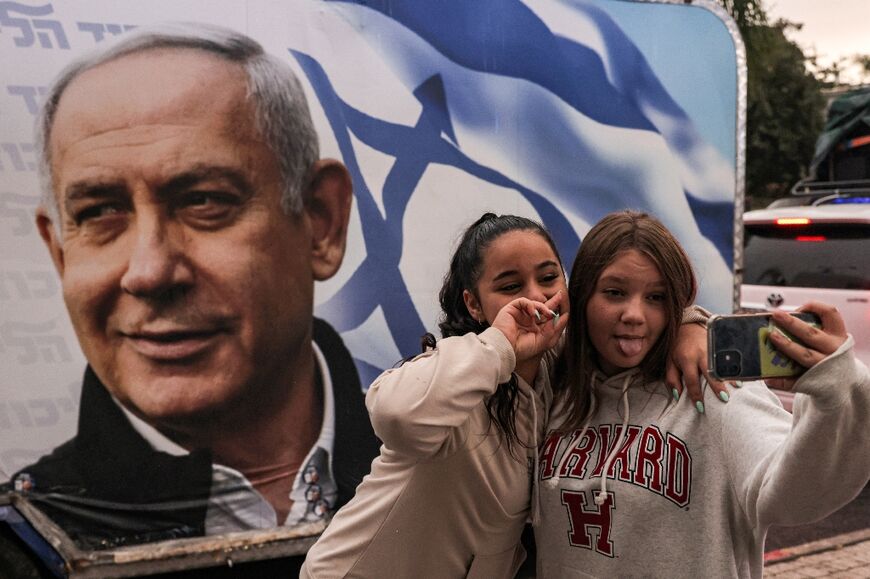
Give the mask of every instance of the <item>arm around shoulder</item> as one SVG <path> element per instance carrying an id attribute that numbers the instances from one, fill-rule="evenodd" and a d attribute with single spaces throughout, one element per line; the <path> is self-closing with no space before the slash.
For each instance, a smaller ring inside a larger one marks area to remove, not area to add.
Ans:
<path id="1" fill-rule="evenodd" d="M 425 353 L 399 367 L 386 371 L 373 382 L 366 396 L 366 403 L 376 433 L 386 447 L 398 452 L 422 458 L 437 452 L 451 431 L 466 422 L 471 411 L 494 392 L 499 384 L 508 381 L 516 363 L 512 345 L 498 329 L 490 328 L 478 335 L 473 333 L 442 339 L 434 350 Z"/>

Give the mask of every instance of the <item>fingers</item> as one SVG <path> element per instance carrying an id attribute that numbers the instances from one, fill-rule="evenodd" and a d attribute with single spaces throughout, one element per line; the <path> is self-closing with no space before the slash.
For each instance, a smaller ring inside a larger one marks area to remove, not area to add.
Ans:
<path id="1" fill-rule="evenodd" d="M 794 342 L 778 331 L 774 331 L 770 333 L 769 337 L 775 349 L 804 368 L 809 368 L 815 365 L 825 358 L 828 355 L 798 343 Z"/>
<path id="2" fill-rule="evenodd" d="M 555 295 L 543 303 L 522 298 L 518 298 L 515 302 L 522 302 L 528 309 L 527 310 L 541 328 L 543 328 L 545 323 L 551 323 L 553 327 L 558 328 L 559 333 L 564 330 L 567 324 L 567 313 L 562 311 L 566 309 L 567 303 L 564 290 L 559 290 Z"/>
<path id="3" fill-rule="evenodd" d="M 820 318 L 823 331 L 834 336 L 840 336 L 845 340 L 847 333 L 845 322 L 835 306 L 815 301 L 810 301 L 797 309 L 801 312 L 811 312 L 817 314 Z"/>
<path id="4" fill-rule="evenodd" d="M 665 378 L 672 395 L 675 399 L 679 399 L 685 387 L 698 413 L 705 413 L 702 378 L 711 385 L 717 397 L 724 402 L 728 402 L 729 396 L 726 386 L 721 382 L 713 380 L 709 375 L 707 357 L 707 335 L 706 328 L 697 324 L 690 323 L 681 325 L 672 355 L 667 365 Z"/>
<path id="5" fill-rule="evenodd" d="M 709 386 L 713 391 L 718 399 L 724 402 L 728 402 L 730 398 L 726 382 L 713 379 L 705 369 L 704 376 Z"/>
<path id="6" fill-rule="evenodd" d="M 675 400 L 679 400 L 683 391 L 683 386 L 680 377 L 680 373 L 672 358 L 669 358 L 666 367 L 665 381 L 669 391 Z"/>
<path id="7" fill-rule="evenodd" d="M 519 298 L 513 302 L 525 312 L 531 322 L 533 319 L 537 327 L 543 328 L 545 324 L 552 323 L 552 325 L 556 325 L 561 317 L 558 310 L 550 307 L 545 303 L 535 301 L 524 298 Z"/>
<path id="8" fill-rule="evenodd" d="M 703 400 L 703 394 L 701 380 L 701 375 L 698 370 L 697 366 L 690 364 L 682 368 L 682 380 L 685 387 L 690 398 L 693 402 L 697 412 L 703 414 L 705 410 Z"/>
<path id="9" fill-rule="evenodd" d="M 845 342 L 847 335 L 844 321 L 835 307 L 817 302 L 810 302 L 800 308 L 800 311 L 812 312 L 818 315 L 822 324 L 822 328 L 816 328 L 782 311 L 772 311 L 772 317 L 776 327 L 783 330 L 792 336 L 801 343 L 795 342 L 780 331 L 771 332 L 770 339 L 777 350 L 805 368 L 813 366 L 835 351 Z"/>
<path id="10" fill-rule="evenodd" d="M 566 314 L 568 310 L 568 303 L 566 293 L 564 290 L 559 290 L 556 294 L 544 303 L 545 306 L 555 313 L 559 313 Z"/>

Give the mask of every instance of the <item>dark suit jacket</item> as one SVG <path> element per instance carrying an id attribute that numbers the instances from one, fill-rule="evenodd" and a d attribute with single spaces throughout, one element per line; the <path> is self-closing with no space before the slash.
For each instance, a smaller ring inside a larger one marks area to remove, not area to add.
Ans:
<path id="1" fill-rule="evenodd" d="M 134 429 L 89 366 L 84 376 L 77 436 L 20 472 L 29 474 L 34 486 L 27 496 L 84 548 L 98 549 L 203 535 L 205 518 L 212 477 L 212 462 L 209 450 L 195 450 L 187 456 L 178 457 L 155 451 Z M 325 356 L 332 380 L 335 405 L 335 438 L 332 456 L 333 475 L 338 488 L 337 507 L 345 504 L 353 495 L 357 486 L 368 472 L 379 445 L 371 427 L 357 373 L 350 355 L 336 332 L 325 322 L 315 319 L 313 337 Z"/>

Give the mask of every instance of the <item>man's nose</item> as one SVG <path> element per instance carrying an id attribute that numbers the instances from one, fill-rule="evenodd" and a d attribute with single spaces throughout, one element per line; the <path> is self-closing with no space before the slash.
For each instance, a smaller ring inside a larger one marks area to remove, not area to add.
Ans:
<path id="1" fill-rule="evenodd" d="M 184 250 L 183 244 L 165 222 L 159 218 L 150 217 L 137 219 L 133 236 L 132 245 L 126 270 L 121 280 L 121 287 L 126 293 L 145 298 L 161 298 L 174 291 L 181 290 L 193 283 L 193 273 Z"/>

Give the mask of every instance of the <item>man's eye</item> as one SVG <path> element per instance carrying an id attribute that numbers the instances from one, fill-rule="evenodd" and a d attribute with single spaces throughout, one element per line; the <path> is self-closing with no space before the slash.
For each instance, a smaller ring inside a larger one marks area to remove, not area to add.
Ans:
<path id="1" fill-rule="evenodd" d="M 102 218 L 113 216 L 121 213 L 123 209 L 119 205 L 110 203 L 105 203 L 86 207 L 74 213 L 74 220 L 77 225 L 81 225 L 89 221 Z"/>
<path id="2" fill-rule="evenodd" d="M 217 192 L 198 191 L 190 193 L 184 197 L 183 205 L 189 207 L 200 207 L 212 205 L 233 204 L 234 198 L 229 194 Z"/>
<path id="3" fill-rule="evenodd" d="M 192 218 L 210 221 L 220 220 L 232 214 L 233 209 L 240 205 L 239 197 L 230 193 L 219 191 L 194 191 L 186 194 L 178 201 L 177 206 L 179 210 L 183 211 Z"/>

